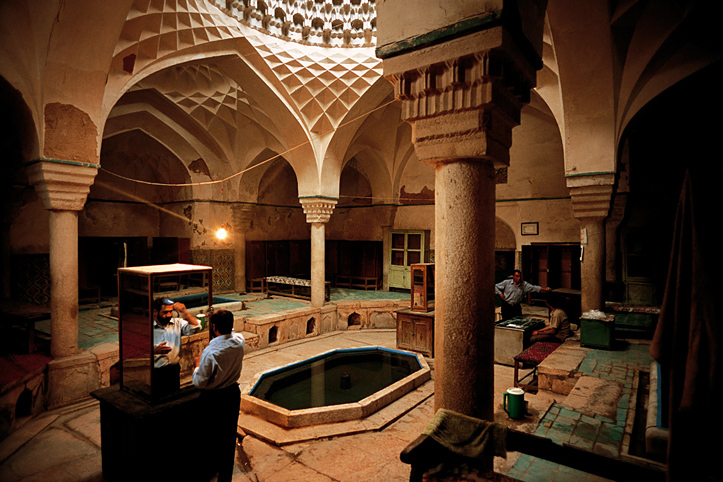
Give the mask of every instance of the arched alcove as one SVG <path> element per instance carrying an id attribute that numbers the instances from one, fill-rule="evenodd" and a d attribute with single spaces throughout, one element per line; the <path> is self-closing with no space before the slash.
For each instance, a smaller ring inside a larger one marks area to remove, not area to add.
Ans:
<path id="1" fill-rule="evenodd" d="M 355 206 L 368 205 L 372 205 L 372 189 L 370 181 L 362 165 L 355 159 L 351 159 L 344 167 L 341 174 L 340 179 L 339 199 L 337 207 Z"/>

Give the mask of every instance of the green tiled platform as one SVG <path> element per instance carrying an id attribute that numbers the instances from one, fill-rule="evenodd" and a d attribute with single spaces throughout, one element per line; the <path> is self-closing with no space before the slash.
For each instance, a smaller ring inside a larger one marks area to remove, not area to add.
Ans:
<path id="1" fill-rule="evenodd" d="M 582 413 L 561 403 L 553 403 L 536 428 L 534 434 L 546 438 L 560 445 L 567 445 L 608 457 L 617 459 L 626 454 L 625 436 L 630 435 L 631 427 L 630 415 L 634 415 L 634 397 L 637 392 L 636 375 L 638 371 L 648 371 L 652 360 L 647 343 L 630 343 L 618 340 L 617 350 L 601 350 L 591 349 L 577 370 L 584 376 L 596 377 L 618 383 L 622 388 L 614 419 L 598 415 L 591 416 Z M 544 460 L 522 454 L 508 475 L 525 482 L 549 481 L 562 482 L 586 482 L 609 480 Z"/>
<path id="2" fill-rule="evenodd" d="M 81 306 L 79 313 L 79 348 L 88 349 L 101 344 L 111 342 L 118 342 L 118 321 L 110 316 L 111 308 L 115 306 L 115 302 L 107 302 L 97 305 Z M 282 297 L 265 298 L 262 293 L 250 293 L 245 295 L 231 294 L 222 294 L 223 297 L 241 301 L 245 301 L 247 309 L 237 313 L 246 317 L 258 316 L 310 306 L 308 302 Z M 366 300 L 383 299 L 406 299 L 410 297 L 409 293 L 381 291 L 365 291 L 340 288 L 332 288 L 330 301 Z M 51 325 L 49 320 L 36 323 L 36 331 L 49 335 L 51 331 Z"/>

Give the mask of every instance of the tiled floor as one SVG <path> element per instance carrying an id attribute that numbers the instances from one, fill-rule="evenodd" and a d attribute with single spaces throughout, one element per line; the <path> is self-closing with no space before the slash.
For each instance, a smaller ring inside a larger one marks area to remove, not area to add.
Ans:
<path id="1" fill-rule="evenodd" d="M 589 349 L 579 369 L 589 390 L 603 393 L 604 408 L 596 408 L 593 414 L 571 398 L 540 391 L 537 395 L 527 394 L 529 416 L 520 421 L 510 420 L 501 408 L 502 393 L 511 385 L 513 368 L 495 364 L 495 419 L 516 429 L 548 438 L 557 444 L 566 444 L 615 458 L 627 453 L 631 434 L 639 372 L 649 370 L 651 359 L 646 342 L 618 344 L 613 351 Z M 400 451 L 421 433 L 433 416 L 433 394 L 409 407 L 405 414 L 391 421 L 381 430 L 302 442 L 276 447 L 250 435 L 244 438 L 239 448 L 234 480 L 258 482 L 292 481 L 309 482 L 325 481 L 352 482 L 407 481 L 410 469 L 398 459 Z M 11 482 L 23 480 L 102 480 L 100 457 L 100 417 L 97 403 L 85 402 L 39 416 L 0 444 L 0 480 Z M 335 348 L 374 345 L 396 347 L 395 330 L 358 330 L 338 333 L 249 353 L 245 361 L 241 382 L 242 388 L 256 373 Z M 496 471 L 524 481 L 600 481 L 605 479 L 520 453 L 510 452 L 507 459 L 495 459 Z M 117 321 L 103 314 L 111 308 L 105 306 L 100 310 L 85 310 L 80 312 L 81 346 L 86 347 L 102 342 L 117 341 Z M 293 300 L 265 300 L 256 295 L 256 300 L 247 302 L 249 313 L 261 314 L 307 305 Z M 354 297 L 387 296 L 409 296 L 402 293 L 337 291 L 336 296 Z"/>

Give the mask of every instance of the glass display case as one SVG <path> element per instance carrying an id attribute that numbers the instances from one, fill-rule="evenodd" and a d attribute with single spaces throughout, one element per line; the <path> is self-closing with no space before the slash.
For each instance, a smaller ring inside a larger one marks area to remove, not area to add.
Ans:
<path id="1" fill-rule="evenodd" d="M 424 263 L 422 264 L 415 264 L 411 265 L 411 310 L 423 312 L 434 310 L 434 297 L 435 293 L 434 280 L 434 264 L 430 263 Z"/>
<path id="2" fill-rule="evenodd" d="M 195 306 L 207 305 L 206 313 L 210 310 L 213 302 L 212 295 L 212 268 L 208 266 L 181 264 L 145 266 L 118 269 L 118 295 L 120 366 L 120 388 L 132 393 L 150 402 L 156 402 L 179 390 L 180 386 L 180 371 L 178 363 L 164 365 L 158 363 L 160 355 L 156 354 L 154 339 L 154 325 L 157 313 L 153 306 L 154 300 L 164 298 L 172 300 L 182 298 L 186 307 L 190 308 L 195 300 Z M 178 313 L 174 313 L 173 317 L 179 317 Z"/>

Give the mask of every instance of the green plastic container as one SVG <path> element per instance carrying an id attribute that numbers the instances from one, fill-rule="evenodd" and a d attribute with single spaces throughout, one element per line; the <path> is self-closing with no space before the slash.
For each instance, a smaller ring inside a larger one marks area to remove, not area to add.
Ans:
<path id="1" fill-rule="evenodd" d="M 581 346 L 586 347 L 611 350 L 613 346 L 615 328 L 614 315 L 610 315 L 607 319 L 602 319 L 580 318 L 581 325 L 580 342 Z"/>

